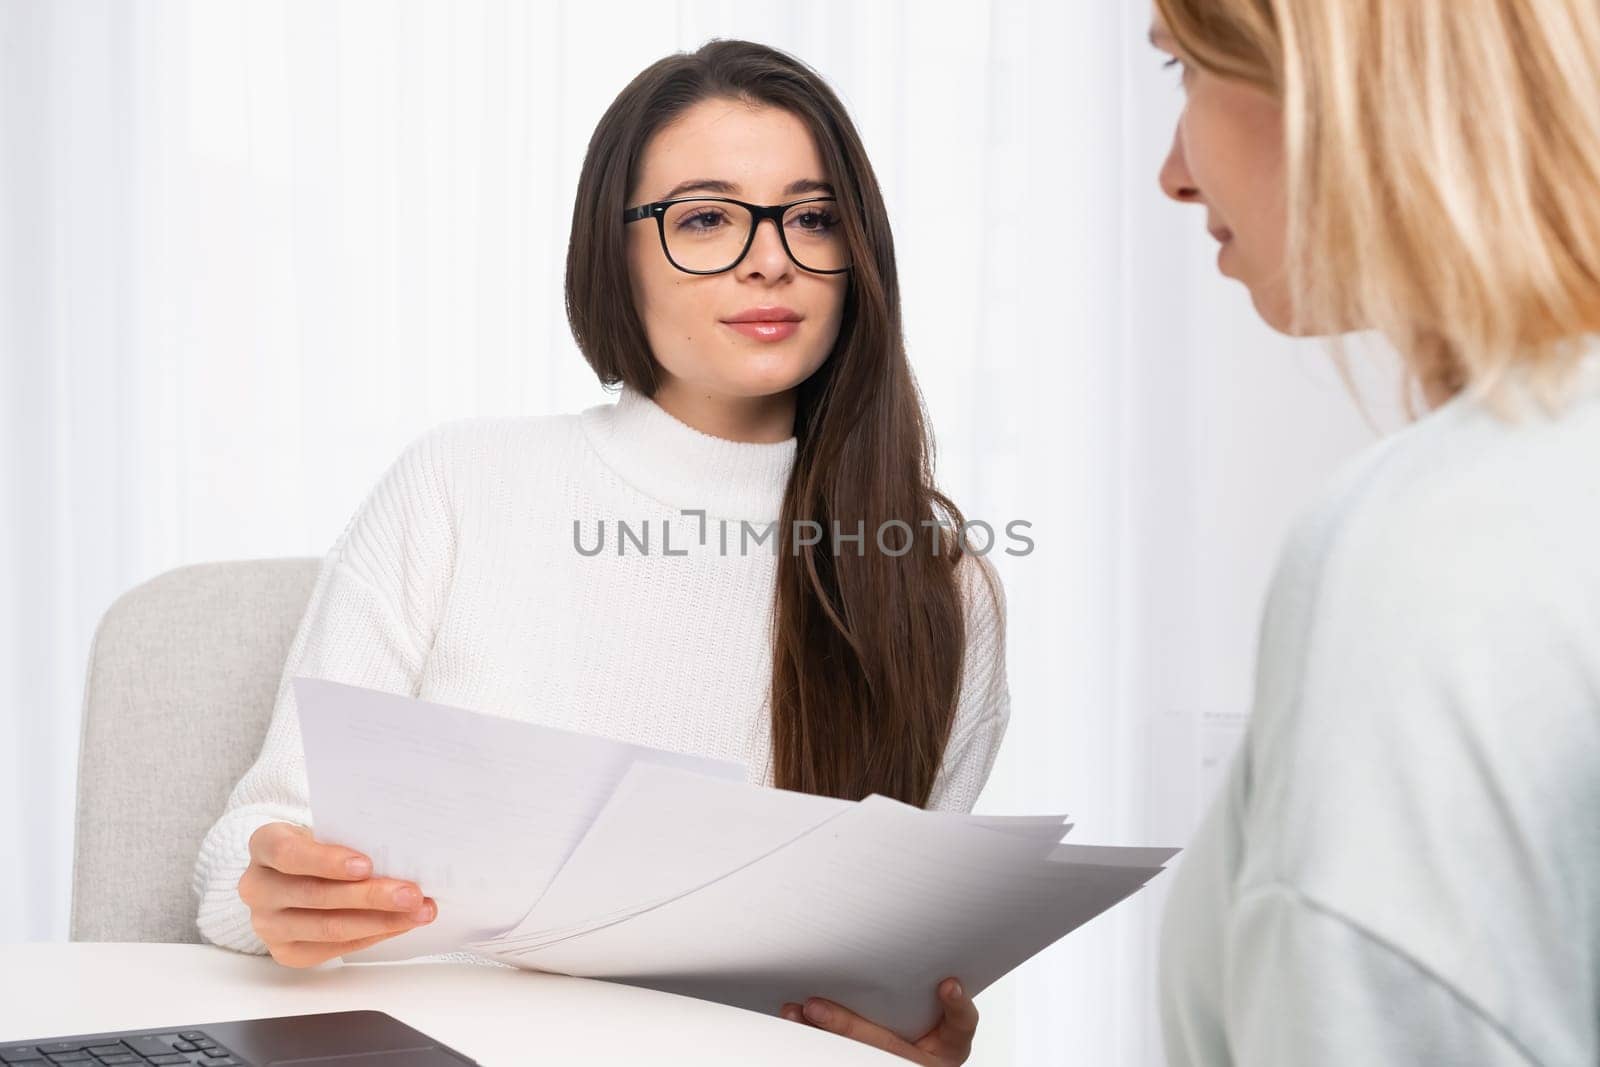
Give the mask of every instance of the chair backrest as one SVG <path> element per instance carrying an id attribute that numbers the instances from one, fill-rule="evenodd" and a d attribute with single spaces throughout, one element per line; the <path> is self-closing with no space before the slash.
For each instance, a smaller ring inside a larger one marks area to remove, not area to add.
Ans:
<path id="1" fill-rule="evenodd" d="M 199 942 L 190 879 L 202 837 L 221 812 L 234 785 L 257 756 L 266 731 L 292 639 L 307 606 L 320 564 L 318 559 L 277 559 L 190 565 L 157 576 L 120 597 L 102 617 L 92 644 L 82 715 L 70 937 L 76 941 Z"/>

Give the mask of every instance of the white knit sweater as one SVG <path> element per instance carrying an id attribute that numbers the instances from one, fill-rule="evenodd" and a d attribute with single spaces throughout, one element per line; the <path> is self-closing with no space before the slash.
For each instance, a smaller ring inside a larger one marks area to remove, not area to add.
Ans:
<path id="1" fill-rule="evenodd" d="M 304 759 L 291 678 L 310 675 L 654 747 L 743 762 L 751 781 L 771 784 L 768 687 L 776 559 L 771 544 L 755 541 L 778 517 L 797 442 L 750 444 L 710 437 L 676 420 L 648 398 L 624 388 L 618 400 L 574 416 L 486 418 L 447 423 L 420 437 L 402 453 L 350 522 L 326 558 L 290 651 L 262 752 L 203 841 L 194 874 L 199 932 L 210 942 L 244 952 L 266 952 L 237 893 L 252 832 L 269 821 L 311 824 Z M 929 807 L 970 810 L 991 768 L 1010 713 L 1004 662 L 1004 601 L 988 595 L 977 565 L 963 569 L 968 641 L 956 723 Z M 599 536 L 604 523 L 604 551 L 588 556 Z"/>

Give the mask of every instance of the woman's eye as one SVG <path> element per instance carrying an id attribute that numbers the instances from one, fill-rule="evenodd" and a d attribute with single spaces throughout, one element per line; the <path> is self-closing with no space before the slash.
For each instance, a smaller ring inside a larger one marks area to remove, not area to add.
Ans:
<path id="1" fill-rule="evenodd" d="M 834 214 L 822 211 L 806 211 L 794 217 L 791 221 L 804 230 L 825 233 L 838 226 L 839 220 Z"/>
<path id="2" fill-rule="evenodd" d="M 710 210 L 701 210 L 682 218 L 679 222 L 679 227 L 684 228 L 703 231 L 717 227 L 725 220 L 722 213 Z"/>
<path id="3" fill-rule="evenodd" d="M 1177 57 L 1172 57 L 1162 64 L 1162 69 L 1177 69 L 1180 74 L 1180 80 L 1187 80 L 1187 67 L 1181 59 Z"/>

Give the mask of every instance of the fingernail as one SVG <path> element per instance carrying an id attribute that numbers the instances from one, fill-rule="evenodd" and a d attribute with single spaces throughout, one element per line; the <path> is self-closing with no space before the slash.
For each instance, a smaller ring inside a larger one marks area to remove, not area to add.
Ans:
<path id="1" fill-rule="evenodd" d="M 420 904 L 422 899 L 421 895 L 416 889 L 409 887 L 403 887 L 395 892 L 394 899 L 396 906 L 403 908 L 415 908 Z"/>
<path id="2" fill-rule="evenodd" d="M 830 1014 L 828 1006 L 822 1002 L 813 1000 L 806 1003 L 804 1007 L 804 1016 L 811 1022 L 820 1025 L 825 1025 L 828 1021 Z"/>
<path id="3" fill-rule="evenodd" d="M 951 980 L 948 993 L 949 998 L 953 1000 L 961 999 L 964 995 L 962 986 L 958 980 Z"/>
<path id="4" fill-rule="evenodd" d="M 357 857 L 347 860 L 346 865 L 347 873 L 353 877 L 366 877 L 371 871 L 371 864 L 369 859 Z"/>
<path id="5" fill-rule="evenodd" d="M 435 916 L 435 906 L 429 903 L 411 912 L 411 917 L 418 922 L 430 922 Z"/>
<path id="6" fill-rule="evenodd" d="M 802 1021 L 801 1012 L 797 1005 L 787 1004 L 782 1009 L 781 1014 L 783 1018 L 789 1021 L 798 1023 Z"/>

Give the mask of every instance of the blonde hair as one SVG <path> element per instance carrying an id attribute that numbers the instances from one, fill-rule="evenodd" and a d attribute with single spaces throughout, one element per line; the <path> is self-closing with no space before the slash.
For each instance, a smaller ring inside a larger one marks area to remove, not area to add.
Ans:
<path id="1" fill-rule="evenodd" d="M 1185 57 L 1211 73 L 1256 84 L 1282 101 L 1288 166 L 1289 264 L 1296 325 L 1310 332 L 1336 332 L 1345 327 L 1374 328 L 1400 350 L 1418 384 L 1431 395 L 1471 391 L 1495 397 L 1513 380 L 1525 381 L 1547 405 L 1556 402 L 1583 350 L 1600 329 L 1600 7 L 1598 0 L 1156 0 L 1164 21 Z"/>

